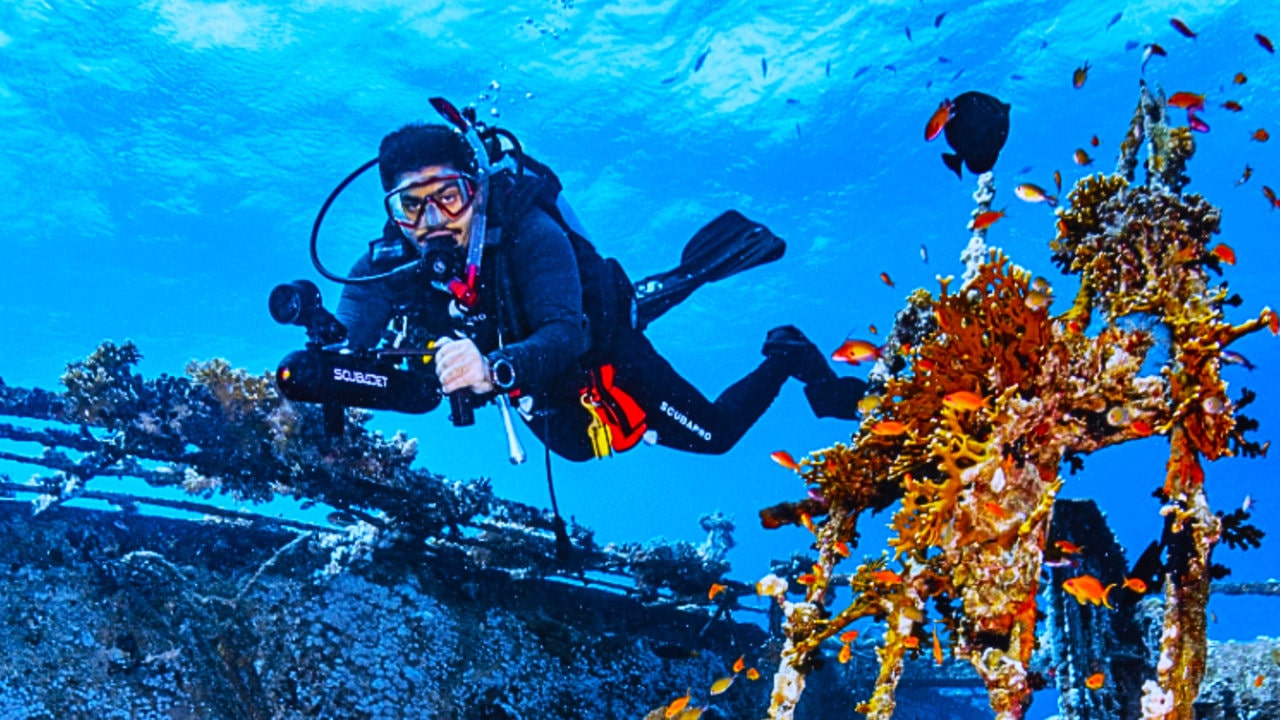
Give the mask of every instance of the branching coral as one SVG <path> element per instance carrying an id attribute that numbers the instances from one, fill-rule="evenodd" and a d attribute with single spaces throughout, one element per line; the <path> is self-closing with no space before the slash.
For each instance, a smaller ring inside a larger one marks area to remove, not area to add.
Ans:
<path id="1" fill-rule="evenodd" d="M 1022 718 L 1031 700 L 1028 666 L 1036 640 L 1036 596 L 1054 499 L 1063 484 L 1057 470 L 1064 459 L 1154 434 L 1168 434 L 1171 444 L 1164 513 L 1185 548 L 1169 572 L 1159 692 L 1170 703 L 1169 717 L 1189 719 L 1203 669 L 1210 554 L 1220 535 L 1220 521 L 1207 507 L 1199 458 L 1219 459 L 1244 441 L 1219 371 L 1224 347 L 1275 318 L 1269 309 L 1239 326 L 1225 321 L 1226 288 L 1211 286 L 1206 270 L 1219 270 L 1222 254 L 1207 247 L 1219 226 L 1219 212 L 1197 195 L 1179 195 L 1194 146 L 1186 129 L 1166 127 L 1163 102 L 1144 89 L 1120 158 L 1121 175 L 1085 177 L 1070 194 L 1070 205 L 1059 210 L 1052 258 L 1065 272 L 1080 275 L 1081 289 L 1070 310 L 1055 318 L 1049 314 L 1044 284 L 994 250 L 957 293 L 943 280 L 939 297 L 913 295 L 912 307 L 929 309 L 934 322 L 894 347 L 901 371 L 886 379 L 882 402 L 849 444 L 827 448 L 802 462 L 801 475 L 826 502 L 827 517 L 815 528 L 820 554 L 802 604 L 787 604 L 789 649 L 782 668 L 792 688 L 819 644 L 863 617 L 885 622 L 880 673 L 873 696 L 859 708 L 871 718 L 888 718 L 903 658 L 920 646 L 927 624 L 937 622 L 950 632 L 955 655 L 967 659 L 984 679 L 997 718 Z M 825 604 L 844 545 L 855 540 L 859 515 L 895 504 L 890 545 L 901 568 L 889 571 L 881 562 L 860 566 L 849 580 L 855 599 L 828 619 Z M 1141 375 L 1158 326 L 1167 334 L 1170 353 L 1158 377 Z M 1148 149 L 1146 185 L 1132 187 L 1132 173 L 1144 138 Z M 790 717 L 793 698 L 773 704 L 772 717 Z M 1124 322 L 1134 315 L 1148 322 Z"/>

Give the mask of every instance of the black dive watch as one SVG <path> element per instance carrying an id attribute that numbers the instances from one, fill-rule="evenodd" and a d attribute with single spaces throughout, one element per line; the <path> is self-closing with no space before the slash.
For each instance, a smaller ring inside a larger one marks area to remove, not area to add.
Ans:
<path id="1" fill-rule="evenodd" d="M 493 385 L 499 390 L 505 392 L 514 388 L 516 380 L 515 368 L 507 354 L 501 351 L 497 351 L 488 356 Z"/>

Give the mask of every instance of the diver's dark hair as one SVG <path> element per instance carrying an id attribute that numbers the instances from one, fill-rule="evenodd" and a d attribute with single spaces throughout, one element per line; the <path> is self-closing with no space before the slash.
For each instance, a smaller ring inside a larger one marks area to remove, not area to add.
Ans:
<path id="1" fill-rule="evenodd" d="M 378 162 L 381 181 L 384 191 L 395 187 L 395 176 L 431 165 L 449 165 L 461 172 L 475 174 L 478 169 L 472 149 L 462 135 L 445 125 L 414 123 L 405 126 L 385 136 L 380 145 Z"/>

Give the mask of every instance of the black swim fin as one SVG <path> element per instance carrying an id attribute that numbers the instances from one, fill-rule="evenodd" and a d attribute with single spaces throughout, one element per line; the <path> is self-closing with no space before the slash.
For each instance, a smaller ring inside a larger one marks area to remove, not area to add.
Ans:
<path id="1" fill-rule="evenodd" d="M 680 303 L 705 283 L 724 279 L 747 269 L 776 260 L 784 255 L 786 243 L 763 225 L 752 221 L 736 211 L 729 209 L 699 230 L 689 241 L 682 252 L 681 263 L 674 269 L 647 277 L 634 283 L 636 302 L 636 328 L 642 330 L 672 307 Z"/>
<path id="2" fill-rule="evenodd" d="M 942 157 L 944 164 L 957 175 L 958 178 L 963 179 L 962 169 L 963 167 L 963 158 L 956 154 L 944 153 Z"/>

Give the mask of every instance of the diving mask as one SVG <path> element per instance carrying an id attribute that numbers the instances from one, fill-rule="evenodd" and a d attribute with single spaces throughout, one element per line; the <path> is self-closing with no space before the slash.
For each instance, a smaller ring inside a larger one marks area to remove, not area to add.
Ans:
<path id="1" fill-rule="evenodd" d="M 407 234 L 418 228 L 442 225 L 463 215 L 471 206 L 477 195 L 477 181 L 466 174 L 450 174 L 422 178 L 418 176 L 408 178 L 405 182 L 390 191 L 384 198 L 384 205 L 389 218 Z"/>

